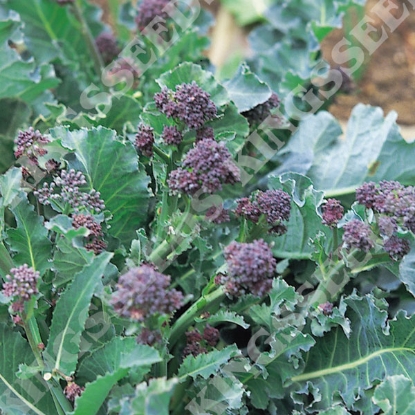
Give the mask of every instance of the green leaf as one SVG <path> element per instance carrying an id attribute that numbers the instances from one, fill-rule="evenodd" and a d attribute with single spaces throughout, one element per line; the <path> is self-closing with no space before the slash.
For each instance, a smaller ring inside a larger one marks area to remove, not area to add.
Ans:
<path id="1" fill-rule="evenodd" d="M 264 15 L 268 7 L 272 4 L 273 0 L 241 0 L 237 1 L 233 0 L 222 0 L 221 4 L 222 3 L 234 16 L 239 25 L 243 26 L 258 22 L 264 19 Z"/>
<path id="2" fill-rule="evenodd" d="M 234 312 L 229 311 L 225 310 L 221 310 L 216 313 L 206 318 L 195 318 L 195 322 L 206 322 L 207 324 L 214 325 L 218 323 L 227 322 L 235 324 L 245 329 L 249 328 L 251 325 L 247 324 L 242 316 L 238 315 Z"/>
<path id="3" fill-rule="evenodd" d="M 288 285 L 285 281 L 279 278 L 273 280 L 272 290 L 269 292 L 270 302 L 270 306 L 264 303 L 250 307 L 249 316 L 258 324 L 268 330 L 273 331 L 284 320 L 279 320 L 282 308 L 286 311 L 293 311 L 297 303 L 301 297 L 295 292 L 294 288 Z"/>
<path id="4" fill-rule="evenodd" d="M 282 399 L 286 393 L 285 385 L 290 382 L 291 378 L 301 373 L 304 367 L 303 352 L 307 352 L 314 346 L 315 342 L 311 336 L 303 333 L 289 323 L 301 324 L 304 318 L 301 314 L 298 317 L 295 315 L 287 318 L 288 321 L 277 321 L 280 319 L 275 319 L 275 328 L 270 332 L 261 330 L 259 333 L 264 342 L 271 347 L 271 351 L 259 353 L 252 349 L 249 357 L 255 358 L 255 364 L 262 369 L 262 373 L 254 373 L 243 382 L 251 393 L 251 400 L 253 405 L 259 409 L 267 409 L 270 399 Z M 258 353 L 258 357 L 254 355 Z"/>
<path id="5" fill-rule="evenodd" d="M 79 367 L 77 381 L 89 380 L 81 397 L 76 400 L 74 415 L 86 415 L 95 414 L 104 402 L 109 392 L 116 382 L 124 377 L 128 374 L 130 368 L 137 367 L 141 367 L 143 375 L 149 371 L 152 364 L 161 361 L 161 357 L 157 351 L 146 345 L 137 345 L 135 338 L 124 338 L 116 337 L 102 348 L 83 359 Z"/>
<path id="6" fill-rule="evenodd" d="M 396 113 L 392 112 L 385 119 L 381 109 L 360 104 L 354 108 L 346 129 L 346 135 L 344 139 L 340 139 L 341 130 L 336 120 L 330 114 L 323 112 L 308 117 L 300 123 L 299 129 L 291 138 L 289 143 L 280 151 L 282 166 L 275 172 L 294 171 L 307 175 L 313 181 L 315 188 L 323 190 L 331 196 L 353 193 L 354 189 L 366 181 L 397 180 L 404 184 L 412 184 L 415 178 L 415 170 L 412 166 L 410 155 L 415 150 L 415 143 L 408 143 L 401 136 L 396 122 Z"/>
<path id="7" fill-rule="evenodd" d="M 35 0 L 23 3 L 18 0 L 6 0 L 8 7 L 19 13 L 25 25 L 24 29 L 25 41 L 30 51 L 39 63 L 46 63 L 58 58 L 65 62 L 77 62 L 76 65 L 82 65 L 84 68 L 91 64 L 91 61 L 88 49 L 82 33 L 82 29 L 80 24 L 68 7 L 62 7 L 56 1 L 40 0 Z M 79 4 L 81 5 L 84 16 L 92 33 L 95 37 L 102 32 L 104 28 L 103 24 L 99 21 L 101 13 L 99 8 L 82 0 Z"/>
<path id="8" fill-rule="evenodd" d="M 411 380 L 402 375 L 398 375 L 394 376 L 388 376 L 381 384 L 376 387 L 375 392 L 372 399 L 375 404 L 381 408 L 383 415 L 415 415 L 415 410 L 414 406 L 415 398 L 415 388 Z"/>
<path id="9" fill-rule="evenodd" d="M 17 228 L 12 228 L 7 230 L 7 243 L 9 244 L 11 251 L 15 252 L 13 259 L 16 265 L 21 265 L 26 264 L 36 270 L 42 275 L 45 271 L 51 267 L 49 260 L 51 256 L 51 243 L 48 237 L 48 231 L 43 225 L 44 220 L 34 212 L 34 208 L 27 200 L 22 198 L 21 202 L 11 208 L 16 220 Z"/>
<path id="10" fill-rule="evenodd" d="M 290 258 L 303 259 L 310 258 L 314 251 L 314 248 L 310 242 L 320 232 L 328 237 L 328 228 L 322 224 L 322 220 L 317 211 L 323 200 L 324 196 L 323 192 L 315 190 L 316 188 L 308 177 L 293 173 L 286 173 L 280 177 L 270 176 L 268 184 L 270 189 L 281 189 L 288 193 L 292 198 L 290 219 L 287 225 L 288 230 L 284 235 L 270 238 L 274 243 L 272 250 L 275 256 L 285 258 Z"/>
<path id="11" fill-rule="evenodd" d="M 366 391 L 375 387 L 378 381 L 388 376 L 403 375 L 414 381 L 415 357 L 413 350 L 413 346 L 415 339 L 415 316 L 408 317 L 401 311 L 396 318 L 387 323 L 387 312 L 379 309 L 374 303 L 373 297 L 369 296 L 361 298 L 354 294 L 344 300 L 348 307 L 346 314 L 351 323 L 351 333 L 348 339 L 341 328 L 336 328 L 319 339 L 308 355 L 304 372 L 292 378 L 293 384 L 291 388 L 298 397 L 303 393 L 307 393 L 304 388 L 306 384 L 313 385 L 315 401 L 305 407 L 309 410 L 326 409 L 330 407 L 341 398 L 349 410 L 358 409 L 364 413 L 375 413 L 375 407 Z M 307 401 L 305 395 L 302 400 Z"/>
<path id="12" fill-rule="evenodd" d="M 399 268 L 399 278 L 405 285 L 408 291 L 415 297 L 415 242 L 412 241 L 410 245 L 411 245 L 411 249 L 409 253 L 404 257 L 400 263 Z"/>
<path id="13" fill-rule="evenodd" d="M 45 110 L 43 102 L 48 101 L 53 102 L 53 95 L 46 90 L 56 87 L 59 83 L 59 80 L 55 76 L 53 68 L 49 65 L 43 65 L 37 68 L 34 61 L 23 61 L 16 51 L 9 46 L 8 42 L 9 38 L 15 41 L 20 41 L 20 35 L 19 31 L 21 26 L 19 18 L 15 13 L 10 13 L 8 18 L 2 20 L 0 14 L 0 60 L 1 64 L 0 77 L 0 98 L 18 98 L 27 103 L 32 104 L 39 103 L 39 109 Z M 7 129 L 11 129 L 15 123 L 11 118 L 12 125 L 8 126 Z"/>
<path id="14" fill-rule="evenodd" d="M 1 193 L 0 205 L 2 208 L 12 206 L 10 205 L 14 204 L 19 195 L 22 196 L 21 184 L 22 180 L 22 176 L 21 169 L 15 167 L 8 170 L 7 172 L 0 176 L 0 195 Z"/>
<path id="15" fill-rule="evenodd" d="M 114 254 L 104 252 L 95 257 L 91 265 L 85 266 L 82 271 L 76 274 L 72 283 L 60 297 L 55 308 L 47 346 L 45 352 L 45 360 L 50 369 L 56 369 L 69 376 L 74 372 L 77 364 L 80 338 L 86 322 L 91 299 L 96 286 L 104 273 L 105 268 Z"/>
<path id="16" fill-rule="evenodd" d="M 223 414 L 227 413 L 231 414 L 246 414 L 247 408 L 245 407 L 243 398 L 246 393 L 242 383 L 234 376 L 235 371 L 240 372 L 247 372 L 238 362 L 236 366 L 232 360 L 227 368 L 225 365 L 224 370 L 205 381 L 194 381 L 188 394 L 191 399 L 185 408 L 190 414 Z"/>
<path id="17" fill-rule="evenodd" d="M 151 379 L 148 384 L 144 382 L 140 384 L 136 387 L 136 393 L 130 404 L 132 409 L 128 413 L 136 415 L 169 415 L 169 404 L 174 391 L 174 389 L 178 381 L 175 377 L 167 380 L 164 378 L 158 378 L 156 379 Z"/>
<path id="18" fill-rule="evenodd" d="M 263 103 L 269 99 L 271 95 L 271 91 L 266 83 L 261 81 L 250 69 L 246 64 L 242 64 L 239 68 L 235 76 L 230 80 L 224 83 L 225 88 L 226 88 L 231 99 L 236 105 L 240 113 L 241 112 L 247 111 L 258 105 Z"/>
<path id="19" fill-rule="evenodd" d="M 197 375 L 206 379 L 217 372 L 221 366 L 226 364 L 231 358 L 236 356 L 240 353 L 236 345 L 232 345 L 220 350 L 214 350 L 205 354 L 200 354 L 194 358 L 192 355 L 187 356 L 179 368 L 178 374 L 180 381 L 184 381 L 189 376 L 196 380 Z"/>
<path id="20" fill-rule="evenodd" d="M 131 142 L 122 143 L 118 141 L 115 132 L 101 127 L 70 132 L 67 128 L 60 127 L 52 130 L 51 133 L 54 138 L 60 138 L 64 147 L 75 152 L 67 156 L 69 167 L 83 172 L 90 187 L 100 192 L 106 207 L 112 214 L 112 218 L 109 222 L 110 227 L 109 232 L 112 236 L 119 238 L 125 246 L 129 246 L 136 235 L 136 231 L 145 224 L 147 217 L 147 212 L 149 201 L 149 194 L 148 187 L 149 180 L 142 165 L 137 162 L 137 154 Z"/>
<path id="21" fill-rule="evenodd" d="M 4 324 L 0 324 L 0 408 L 5 414 L 16 415 L 48 415 L 57 412 L 47 384 L 43 380 L 39 373 L 29 379 L 19 379 L 16 375 L 19 369 L 20 364 L 32 365 L 36 361 L 28 343 L 19 333 L 13 331 Z"/>
<path id="22" fill-rule="evenodd" d="M 122 134 L 125 124 L 128 123 L 136 128 L 136 127 L 140 121 L 140 114 L 142 110 L 141 106 L 135 98 L 124 95 L 120 97 L 112 97 L 112 103 L 111 108 L 103 118 L 99 118 L 98 121 L 99 125 L 116 130 L 118 134 Z"/>

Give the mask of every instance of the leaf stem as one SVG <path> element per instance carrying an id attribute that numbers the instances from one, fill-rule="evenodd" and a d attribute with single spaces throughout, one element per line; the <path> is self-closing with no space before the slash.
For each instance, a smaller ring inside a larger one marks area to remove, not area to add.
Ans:
<path id="1" fill-rule="evenodd" d="M 225 297 L 225 288 L 221 286 L 211 293 L 206 295 L 203 295 L 173 324 L 169 339 L 170 348 L 174 347 L 176 343 L 183 335 L 189 326 L 193 324 L 194 318 L 206 311 L 211 310 L 218 306 Z"/>
<path id="2" fill-rule="evenodd" d="M 154 144 L 153 149 L 154 153 L 165 163 L 168 165 L 170 164 L 170 162 L 171 158 L 165 153 L 161 150 L 155 145 Z"/>
<path id="3" fill-rule="evenodd" d="M 39 346 L 42 342 L 40 335 L 39 329 L 33 313 L 27 313 L 23 312 L 22 315 L 23 325 L 28 341 L 36 360 L 38 365 L 43 369 L 45 367 Z M 33 314 L 29 317 L 28 316 L 29 314 Z"/>
<path id="4" fill-rule="evenodd" d="M 88 25 L 84 17 L 82 8 L 79 0 L 75 0 L 75 2 L 71 4 L 73 13 L 81 25 L 81 29 L 82 35 L 90 53 L 94 64 L 94 68 L 97 76 L 101 80 L 101 75 L 104 65 L 102 58 L 96 46 L 95 41 L 90 30 Z"/>

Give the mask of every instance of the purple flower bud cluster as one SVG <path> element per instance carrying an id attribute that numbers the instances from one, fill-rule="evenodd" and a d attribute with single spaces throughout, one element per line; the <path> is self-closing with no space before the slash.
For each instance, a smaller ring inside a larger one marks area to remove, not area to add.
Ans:
<path id="1" fill-rule="evenodd" d="M 407 254 L 409 253 L 410 249 L 410 245 L 408 240 L 400 238 L 396 236 L 392 236 L 385 241 L 383 246 L 385 250 L 389 255 L 391 259 L 397 261 L 403 258 Z"/>
<path id="2" fill-rule="evenodd" d="M 142 0 L 142 1 L 139 7 L 138 14 L 136 18 L 136 23 L 140 31 L 143 31 L 155 18 L 159 17 L 162 21 L 167 20 L 169 16 L 168 12 L 170 0 Z"/>
<path id="3" fill-rule="evenodd" d="M 225 223 L 230 221 L 229 211 L 225 209 L 222 205 L 218 205 L 220 206 L 212 206 L 207 210 L 206 215 L 206 219 L 211 222 L 218 224 Z"/>
<path id="4" fill-rule="evenodd" d="M 120 277 L 117 286 L 117 290 L 112 296 L 110 302 L 117 313 L 123 317 L 138 321 L 143 321 L 152 316 L 158 314 L 170 314 L 181 307 L 183 303 L 183 296 L 181 292 L 174 289 L 168 289 L 170 282 L 170 277 L 156 271 L 152 265 L 143 264 L 139 267 L 131 269 L 125 274 Z"/>
<path id="5" fill-rule="evenodd" d="M 171 172 L 168 180 L 168 184 L 172 193 L 183 192 L 191 195 L 200 190 L 205 193 L 211 194 L 222 189 L 222 184 L 234 184 L 240 181 L 240 173 L 238 167 L 233 163 L 230 153 L 223 143 L 217 143 L 215 140 L 205 139 L 196 143 L 193 149 L 188 152 L 182 164 L 183 167 Z"/>
<path id="6" fill-rule="evenodd" d="M 217 277 L 216 283 L 224 285 L 229 294 L 239 297 L 249 292 L 258 297 L 265 295 L 272 287 L 272 281 L 276 268 L 276 261 L 269 246 L 262 239 L 256 240 L 251 243 L 239 243 L 234 241 L 224 249 L 225 258 L 228 268 L 227 275 L 221 275 Z"/>
<path id="7" fill-rule="evenodd" d="M 32 296 L 38 294 L 37 282 L 41 274 L 25 264 L 16 268 L 12 268 L 10 271 L 10 275 L 6 275 L 5 279 L 6 281 L 3 285 L 3 294 L 8 297 L 14 297 L 13 311 L 23 311 L 23 302 L 29 301 Z"/>
<path id="8" fill-rule="evenodd" d="M 151 330 L 145 327 L 144 327 L 139 334 L 136 339 L 137 343 L 140 344 L 144 344 L 146 345 L 153 346 L 162 342 L 162 336 L 159 330 Z"/>
<path id="9" fill-rule="evenodd" d="M 155 139 L 154 138 L 154 130 L 152 127 L 142 124 L 138 125 L 138 132 L 136 135 L 135 143 L 135 147 L 142 152 L 142 154 L 148 157 L 153 157 L 153 147 Z"/>
<path id="10" fill-rule="evenodd" d="M 281 190 L 269 190 L 264 192 L 258 191 L 249 198 L 242 198 L 237 201 L 237 207 L 235 211 L 236 216 L 241 216 L 257 224 L 261 215 L 265 215 L 267 222 L 271 227 L 270 232 L 280 235 L 284 234 L 287 230 L 286 226 L 281 222 L 289 220 L 291 209 L 291 199 L 288 193 Z"/>
<path id="11" fill-rule="evenodd" d="M 371 238 L 371 234 L 372 234 L 370 226 L 359 220 L 353 219 L 344 226 L 343 242 L 347 250 L 350 250 L 352 247 L 364 252 L 367 252 L 374 247 L 374 243 Z"/>
<path id="12" fill-rule="evenodd" d="M 99 35 L 95 40 L 96 47 L 101 55 L 103 60 L 105 64 L 109 64 L 117 57 L 120 52 L 120 49 L 117 43 L 117 41 L 113 34 L 105 32 Z"/>
<path id="13" fill-rule="evenodd" d="M 183 351 L 183 357 L 191 355 L 196 356 L 200 354 L 208 353 L 208 346 L 215 347 L 220 339 L 220 335 L 219 331 L 215 328 L 207 324 L 203 332 L 203 335 L 196 329 L 189 331 L 185 333 L 187 341 L 187 343 Z"/>
<path id="14" fill-rule="evenodd" d="M 378 186 L 374 182 L 365 183 L 356 190 L 356 200 L 367 208 L 373 209 L 376 213 L 380 213 L 391 217 L 395 219 L 396 223 L 412 231 L 415 231 L 415 186 L 409 186 L 406 187 L 395 181 L 381 181 Z"/>
<path id="15" fill-rule="evenodd" d="M 81 190 L 82 187 L 87 185 L 86 178 L 81 172 L 72 169 L 68 171 L 64 170 L 61 171 L 60 176 L 55 177 L 53 182 L 49 184 L 45 182 L 42 187 L 34 192 L 34 194 L 38 199 L 39 203 L 46 205 L 50 205 L 52 200 L 60 204 L 69 205 L 75 213 L 77 213 L 82 210 L 86 210 L 98 213 L 105 209 L 105 205 L 103 201 L 100 197 L 100 193 L 93 189 L 92 189 L 87 193 Z"/>
<path id="16" fill-rule="evenodd" d="M 201 129 L 207 121 L 213 120 L 217 114 L 217 108 L 210 98 L 210 94 L 204 91 L 194 81 L 190 84 L 183 83 L 177 86 L 175 92 L 164 87 L 160 93 L 156 93 L 154 97 L 157 108 L 168 117 L 176 118 L 182 121 L 191 129 Z"/>
<path id="17" fill-rule="evenodd" d="M 323 218 L 322 223 L 330 227 L 334 228 L 342 218 L 344 213 L 344 209 L 338 200 L 334 199 L 328 199 L 325 205 L 323 205 L 322 210 L 323 210 L 322 217 Z"/>
<path id="18" fill-rule="evenodd" d="M 87 228 L 91 232 L 88 238 L 88 242 L 85 246 L 86 249 L 92 251 L 96 254 L 100 253 L 105 249 L 107 245 L 103 239 L 103 234 L 101 225 L 95 221 L 92 215 L 78 214 L 73 217 L 72 225 L 76 229 L 83 227 Z"/>
<path id="19" fill-rule="evenodd" d="M 249 120 L 250 125 L 257 125 L 262 123 L 267 117 L 271 115 L 271 111 L 276 108 L 278 108 L 280 104 L 280 100 L 277 94 L 273 93 L 267 101 L 263 103 L 258 105 L 252 109 L 248 111 L 240 113 Z"/>
<path id="20" fill-rule="evenodd" d="M 74 402 L 76 397 L 81 396 L 81 395 L 85 388 L 78 385 L 74 382 L 68 382 L 67 386 L 65 387 L 63 392 L 67 399 L 73 402 L 73 400 Z"/>
<path id="21" fill-rule="evenodd" d="M 14 153 L 14 157 L 18 158 L 24 155 L 28 157 L 34 164 L 38 165 L 38 157 L 42 156 L 47 154 L 47 150 L 41 147 L 42 144 L 46 144 L 51 141 L 45 137 L 37 130 L 35 131 L 32 126 L 26 131 L 20 131 L 16 139 L 15 140 L 15 144 L 17 147 Z"/>
<path id="22" fill-rule="evenodd" d="M 378 185 L 373 182 L 365 183 L 356 190 L 356 200 L 367 208 L 372 209 L 376 214 L 377 222 L 380 234 L 384 239 L 383 245 L 385 250 L 393 260 L 399 260 L 409 252 L 410 248 L 408 240 L 400 238 L 395 235 L 399 227 L 415 233 L 415 186 L 404 186 L 400 183 L 396 181 L 380 181 Z"/>
<path id="23" fill-rule="evenodd" d="M 165 126 L 163 130 L 162 137 L 162 138 L 166 144 L 171 145 L 178 145 L 182 142 L 183 138 L 183 134 L 179 131 L 177 127 L 173 126 Z"/>

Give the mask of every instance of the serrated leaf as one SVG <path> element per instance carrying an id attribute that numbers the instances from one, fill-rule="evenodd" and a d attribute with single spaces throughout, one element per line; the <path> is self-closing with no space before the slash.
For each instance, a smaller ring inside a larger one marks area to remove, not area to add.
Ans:
<path id="1" fill-rule="evenodd" d="M 286 173 L 280 177 L 272 176 L 269 177 L 268 187 L 271 189 L 281 189 L 292 196 L 290 219 L 287 225 L 288 230 L 284 235 L 270 238 L 275 243 L 272 249 L 275 256 L 285 258 L 309 259 L 313 253 L 314 247 L 309 242 L 320 232 L 328 237 L 328 228 L 322 224 L 321 216 L 317 212 L 318 207 L 322 204 L 324 196 L 323 192 L 317 191 L 311 180 L 307 177 L 293 173 Z"/>
<path id="2" fill-rule="evenodd" d="M 267 84 L 259 79 L 249 68 L 246 64 L 242 64 L 238 69 L 238 71 L 232 79 L 224 83 L 225 88 L 226 88 L 231 99 L 235 104 L 240 112 L 248 111 L 258 105 L 263 103 L 269 99 L 271 95 L 271 91 Z"/>
<path id="3" fill-rule="evenodd" d="M 309 335 L 301 332 L 296 328 L 283 322 L 277 322 L 276 326 L 273 332 L 263 331 L 259 332 L 265 343 L 271 347 L 271 352 L 261 352 L 251 349 L 250 353 L 250 357 L 255 359 L 255 364 L 262 368 L 262 373 L 254 373 L 243 382 L 251 393 L 251 400 L 253 405 L 259 409 L 267 409 L 270 399 L 282 399 L 286 393 L 285 385 L 294 376 L 301 373 L 304 367 L 303 352 L 307 352 L 314 346 L 315 342 L 313 338 Z M 290 317 L 288 322 L 297 320 L 295 318 Z M 300 316 L 300 323 L 301 323 L 304 317 Z"/>
<path id="4" fill-rule="evenodd" d="M 28 366 L 35 362 L 34 356 L 28 343 L 20 334 L 13 331 L 4 324 L 0 324 L 0 408 L 5 414 L 16 415 L 46 415 L 55 413 L 56 409 L 48 387 L 39 374 L 28 379 L 19 379 L 16 375 L 19 369 L 19 364 L 25 364 Z"/>
<path id="5" fill-rule="evenodd" d="M 15 252 L 13 259 L 16 265 L 21 265 L 26 264 L 36 270 L 42 275 L 52 265 L 48 262 L 51 256 L 51 243 L 47 236 L 48 234 L 47 230 L 43 225 L 43 218 L 34 212 L 34 208 L 26 199 L 22 199 L 19 203 L 11 208 L 16 220 L 17 228 L 12 228 L 7 230 L 7 243 L 9 244 L 11 251 Z"/>
<path id="6" fill-rule="evenodd" d="M 137 230 L 144 225 L 147 219 L 147 210 L 149 202 L 149 192 L 147 188 L 149 180 L 142 165 L 138 163 L 136 151 L 130 142 L 122 143 L 117 140 L 115 131 L 100 127 L 88 130 L 84 129 L 71 132 L 62 127 L 51 130 L 52 137 L 62 139 L 62 145 L 75 152 L 67 156 L 69 167 L 83 172 L 90 187 L 100 192 L 106 207 L 112 214 L 112 219 L 108 222 L 110 226 L 109 233 L 113 236 L 119 238 L 125 246 L 130 246 L 131 242 L 135 237 Z"/>
<path id="7" fill-rule="evenodd" d="M 135 415 L 169 415 L 169 406 L 170 400 L 174 392 L 174 389 L 178 381 L 175 377 L 167 380 L 164 378 L 158 378 L 156 379 L 151 379 L 148 384 L 144 382 L 140 384 L 136 387 L 136 393 L 131 402 L 131 411 L 128 413 L 132 413 Z"/>
<path id="8" fill-rule="evenodd" d="M 359 409 L 365 413 L 374 413 L 376 408 L 368 395 L 363 392 L 373 388 L 378 380 L 383 380 L 386 376 L 403 375 L 414 381 L 415 356 L 413 352 L 413 344 L 415 340 L 415 316 L 408 317 L 402 312 L 387 324 L 387 311 L 382 311 L 375 305 L 372 297 L 368 296 L 361 298 L 354 294 L 344 300 L 349 308 L 346 314 L 351 323 L 351 332 L 349 340 L 340 327 L 328 333 L 316 343 L 307 356 L 305 369 L 303 373 L 292 378 L 293 383 L 292 390 L 298 390 L 309 381 L 319 393 L 318 399 L 305 408 L 314 410 L 330 408 L 340 396 L 347 408 L 353 410 L 357 404 Z"/>
<path id="9" fill-rule="evenodd" d="M 415 388 L 411 380 L 402 375 L 387 376 L 382 383 L 376 387 L 372 400 L 382 411 L 383 415 L 415 415 L 415 410 L 414 406 L 415 398 Z"/>
<path id="10" fill-rule="evenodd" d="M 271 331 L 275 330 L 278 326 L 283 327 L 284 324 L 292 324 L 292 322 L 287 323 L 282 320 L 284 319 L 275 318 L 280 316 L 282 310 L 287 311 L 293 311 L 296 305 L 301 298 L 295 291 L 293 287 L 289 286 L 285 281 L 280 278 L 275 278 L 273 282 L 272 288 L 269 293 L 270 301 L 270 305 L 263 303 L 260 305 L 255 305 L 250 308 L 249 316 L 259 325 Z"/>
<path id="11" fill-rule="evenodd" d="M 96 413 L 106 398 L 109 392 L 116 382 L 128 374 L 130 368 L 137 367 L 142 367 L 142 374 L 149 372 L 151 364 L 161 361 L 161 357 L 157 351 L 146 345 L 137 345 L 135 338 L 123 338 L 117 337 L 96 351 L 83 359 L 77 371 L 78 375 L 77 379 L 83 381 L 88 380 L 85 390 L 80 398 L 77 399 L 75 408 L 74 415 L 88 415 Z"/>
<path id="12" fill-rule="evenodd" d="M 84 267 L 82 271 L 76 274 L 72 283 L 61 296 L 56 305 L 54 312 L 47 346 L 45 352 L 45 360 L 50 369 L 56 369 L 69 376 L 74 372 L 77 364 L 80 338 L 86 322 L 91 299 L 96 286 L 104 273 L 106 267 L 113 255 L 112 253 L 104 252 L 96 256 L 90 265 Z"/>
<path id="13" fill-rule="evenodd" d="M 216 313 L 212 315 L 207 318 L 195 318 L 195 322 L 206 322 L 207 324 L 214 325 L 218 323 L 226 322 L 235 324 L 245 329 L 249 328 L 251 326 L 247 323 L 246 323 L 243 317 L 233 312 L 225 310 L 221 310 Z"/>
<path id="14" fill-rule="evenodd" d="M 220 350 L 214 350 L 205 354 L 200 354 L 195 357 L 191 355 L 187 356 L 179 368 L 178 373 L 180 381 L 184 381 L 189 376 L 195 379 L 198 375 L 206 379 L 219 370 L 221 366 L 227 363 L 231 357 L 235 357 L 240 353 L 236 345 L 232 345 Z"/>

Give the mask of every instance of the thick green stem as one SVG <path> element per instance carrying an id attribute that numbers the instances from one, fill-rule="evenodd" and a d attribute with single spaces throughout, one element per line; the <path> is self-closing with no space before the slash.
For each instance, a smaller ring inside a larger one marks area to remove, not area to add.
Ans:
<path id="1" fill-rule="evenodd" d="M 170 256 L 177 250 L 186 238 L 186 235 L 190 235 L 193 229 L 197 222 L 198 217 L 194 215 L 190 212 L 191 208 L 191 204 L 189 198 L 186 201 L 186 209 L 183 214 L 183 218 L 179 225 L 174 230 L 175 234 L 171 236 L 168 240 L 164 240 L 149 256 L 149 261 L 159 266 L 171 258 L 167 258 Z"/>
<path id="2" fill-rule="evenodd" d="M 48 383 L 50 389 L 53 395 L 54 399 L 54 400 L 58 402 L 62 409 L 64 414 L 68 414 L 73 411 L 73 408 L 71 404 L 68 400 L 64 395 L 61 387 L 57 380 L 56 380 L 52 378 Z"/>
<path id="3" fill-rule="evenodd" d="M 211 311 L 221 303 L 225 296 L 225 289 L 221 286 L 210 294 L 204 295 L 197 300 L 174 324 L 171 331 L 169 338 L 169 345 L 170 349 L 173 348 L 177 341 L 183 336 L 186 331 L 194 322 L 194 318 L 202 314 L 207 311 Z"/>
<path id="4" fill-rule="evenodd" d="M 165 153 L 156 146 L 153 146 L 153 150 L 156 155 L 165 163 L 168 165 L 170 164 L 171 158 Z"/>
<path id="5" fill-rule="evenodd" d="M 41 350 L 39 346 L 42 342 L 38 326 L 32 310 L 33 307 L 32 300 L 27 307 L 31 309 L 26 312 L 22 313 L 23 326 L 30 346 L 34 355 L 39 366 L 43 371 L 44 365 L 43 359 L 41 355 Z"/>
<path id="6" fill-rule="evenodd" d="M 90 53 L 93 61 L 96 74 L 100 80 L 101 79 L 101 75 L 104 65 L 102 58 L 96 46 L 94 38 L 84 17 L 82 7 L 79 1 L 80 0 L 76 0 L 72 5 L 72 10 L 76 18 L 81 25 L 81 32 Z"/>

